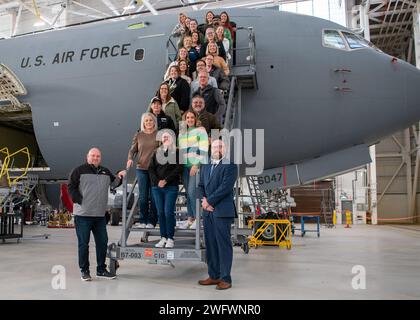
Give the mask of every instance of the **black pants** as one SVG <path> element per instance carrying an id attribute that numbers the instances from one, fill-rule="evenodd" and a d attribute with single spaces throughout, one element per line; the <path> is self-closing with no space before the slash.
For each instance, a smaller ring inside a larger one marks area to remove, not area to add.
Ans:
<path id="1" fill-rule="evenodd" d="M 78 241 L 78 249 L 79 265 L 81 272 L 89 271 L 89 250 L 90 232 L 92 231 L 95 240 L 97 264 L 97 272 L 100 273 L 104 272 L 106 268 L 106 263 L 105 265 L 108 240 L 105 217 L 91 217 L 75 216 L 75 224 Z"/>

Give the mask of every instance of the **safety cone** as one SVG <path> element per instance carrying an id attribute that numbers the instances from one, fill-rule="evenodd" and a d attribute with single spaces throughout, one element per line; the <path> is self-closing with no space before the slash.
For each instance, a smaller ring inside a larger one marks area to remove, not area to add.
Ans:
<path id="1" fill-rule="evenodd" d="M 352 228 L 350 227 L 351 219 L 351 215 L 350 211 L 346 210 L 346 224 L 345 228 Z"/>

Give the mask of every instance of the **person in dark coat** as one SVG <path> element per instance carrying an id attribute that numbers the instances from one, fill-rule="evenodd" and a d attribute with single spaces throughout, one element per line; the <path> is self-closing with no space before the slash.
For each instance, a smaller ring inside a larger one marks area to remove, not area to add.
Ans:
<path id="1" fill-rule="evenodd" d="M 73 202 L 73 211 L 75 222 L 75 226 L 78 243 L 78 248 L 79 266 L 81 273 L 81 279 L 84 281 L 92 281 L 89 268 L 89 245 L 91 232 L 93 233 L 96 246 L 97 270 L 96 274 L 98 278 L 115 279 L 116 275 L 109 272 L 106 268 L 106 257 L 108 241 L 105 213 L 107 206 L 109 187 L 117 188 L 126 174 L 125 170 L 120 171 L 117 175 L 112 174 L 110 170 L 101 165 L 102 156 L 99 148 L 93 148 L 89 150 L 86 159 L 86 163 L 72 170 L 69 177 L 68 186 L 69 193 Z"/>
<path id="2" fill-rule="evenodd" d="M 208 84 L 209 74 L 205 71 L 199 72 L 199 89 L 193 93 L 193 96 L 200 95 L 204 98 L 205 102 L 206 110 L 211 113 L 215 115 L 219 122 L 222 123 L 223 117 L 225 113 L 226 109 L 226 103 L 220 89 L 215 88 Z"/>
<path id="3" fill-rule="evenodd" d="M 160 98 L 156 96 L 152 98 L 148 111 L 149 112 L 155 115 L 157 119 L 158 129 L 158 130 L 169 129 L 176 134 L 176 128 L 174 123 L 172 119 L 163 112 L 162 107 L 162 102 Z"/>
<path id="4" fill-rule="evenodd" d="M 166 81 L 170 88 L 170 93 L 171 95 L 177 103 L 181 111 L 184 112 L 188 110 L 190 103 L 190 87 L 187 81 L 180 77 L 180 71 L 178 66 L 172 66 L 169 71 L 170 78 Z"/>
<path id="5" fill-rule="evenodd" d="M 216 285 L 216 289 L 221 290 L 229 289 L 232 285 L 231 271 L 233 258 L 233 251 L 231 239 L 231 226 L 236 215 L 236 210 L 234 202 L 234 185 L 238 176 L 237 166 L 225 158 L 227 149 L 223 141 L 219 140 L 215 140 L 212 144 L 211 149 L 211 162 L 202 166 L 200 173 L 200 177 L 198 189 L 199 196 L 202 200 L 204 233 L 209 278 L 197 282 L 201 285 Z"/>
<path id="6" fill-rule="evenodd" d="M 151 161 L 149 168 L 149 172 L 152 188 L 152 193 L 158 214 L 161 240 L 154 246 L 158 248 L 174 248 L 174 237 L 176 221 L 174 210 L 178 193 L 178 188 L 183 168 L 182 164 L 179 164 L 179 153 L 176 148 L 175 135 L 166 129 L 161 136 L 162 145 L 157 149 Z"/>
<path id="7" fill-rule="evenodd" d="M 220 130 L 222 129 L 220 124 L 216 117 L 205 109 L 205 102 L 203 97 L 199 95 L 197 95 L 192 98 L 192 104 L 191 109 L 196 113 L 201 124 L 205 129 L 210 138 L 211 134 L 211 130 Z"/>

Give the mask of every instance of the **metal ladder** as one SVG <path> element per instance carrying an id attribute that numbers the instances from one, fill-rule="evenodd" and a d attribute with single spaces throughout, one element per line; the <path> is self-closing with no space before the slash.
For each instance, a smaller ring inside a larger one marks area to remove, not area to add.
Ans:
<path id="1" fill-rule="evenodd" d="M 329 190 L 322 190 L 321 211 L 322 214 L 324 218 L 324 223 L 327 228 L 332 228 L 334 227 L 333 218 L 333 209 L 332 198 L 331 196 L 332 190 L 328 189 Z"/>
<path id="2" fill-rule="evenodd" d="M 2 195 L 0 201 L 0 206 L 6 206 L 12 199 L 15 195 L 16 191 L 18 191 L 21 197 L 21 201 L 18 203 L 14 203 L 14 205 L 20 204 L 22 202 L 29 200 L 31 194 L 34 189 L 38 183 L 38 176 L 34 175 L 28 174 L 28 170 L 30 169 L 31 158 L 28 147 L 25 147 L 13 153 L 9 152 L 8 148 L 1 148 L 0 153 L 5 154 L 0 172 L 0 179 L 4 180 L 7 184 L 7 188 L 8 193 Z M 24 168 L 13 168 L 13 158 L 21 154 L 22 154 L 28 159 Z M 13 176 L 10 174 L 16 171 L 22 173 L 15 176 Z"/>
<path id="3" fill-rule="evenodd" d="M 269 210 L 268 200 L 263 190 L 260 189 L 258 180 L 258 176 L 247 176 L 246 178 L 248 187 L 250 194 L 251 199 L 254 209 L 254 211 L 258 211 L 258 209 L 261 213 L 263 209 L 267 213 Z"/>

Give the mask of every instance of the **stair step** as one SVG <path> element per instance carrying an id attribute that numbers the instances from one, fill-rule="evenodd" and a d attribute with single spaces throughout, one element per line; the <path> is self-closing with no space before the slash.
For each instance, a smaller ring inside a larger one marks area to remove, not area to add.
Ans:
<path id="1" fill-rule="evenodd" d="M 175 229 L 175 235 L 178 237 L 194 237 L 196 233 L 196 230 L 194 229 Z M 132 229 L 131 227 L 131 232 L 147 232 L 149 236 L 160 236 L 160 233 L 159 228 L 150 229 L 144 228 L 139 228 L 133 227 Z"/>

